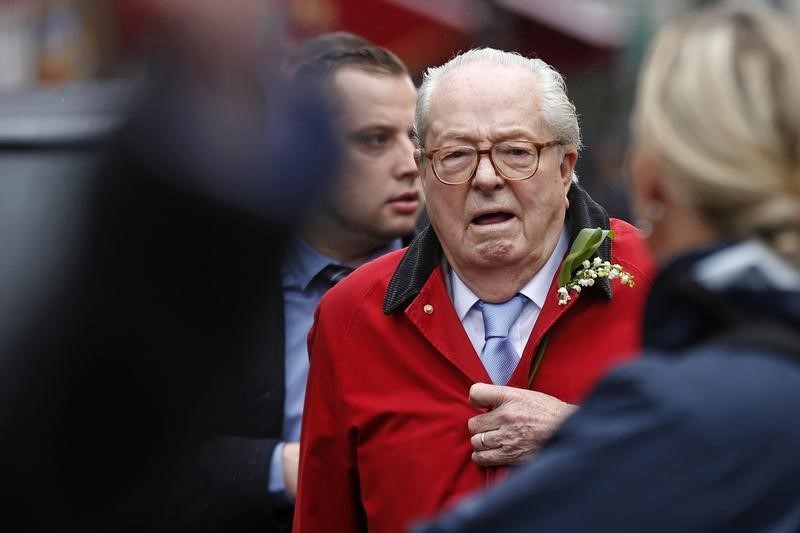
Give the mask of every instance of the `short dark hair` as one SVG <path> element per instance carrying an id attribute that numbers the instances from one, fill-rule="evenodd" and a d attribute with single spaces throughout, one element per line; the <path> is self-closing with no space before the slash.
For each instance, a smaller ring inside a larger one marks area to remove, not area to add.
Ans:
<path id="1" fill-rule="evenodd" d="M 340 50 L 324 54 L 301 66 L 297 71 L 292 79 L 291 83 L 306 86 L 329 88 L 334 75 L 341 69 L 347 67 L 353 67 L 368 73 L 391 76 L 408 76 L 408 70 L 399 58 L 393 53 L 387 49 L 375 46 L 366 46 L 350 50 Z M 328 103 L 335 111 L 337 106 L 336 91 L 323 91 L 327 95 Z"/>
<path id="2" fill-rule="evenodd" d="M 323 55 L 338 51 L 356 49 L 365 47 L 376 46 L 372 42 L 358 35 L 342 31 L 321 34 L 315 37 L 304 40 L 293 47 L 285 54 L 281 66 L 281 71 L 287 79 L 291 79 L 302 66 Z"/>
<path id="3" fill-rule="evenodd" d="M 302 78 L 306 81 L 320 83 L 327 83 L 339 69 L 350 66 L 371 73 L 391 75 L 408 75 L 408 70 L 399 58 L 392 52 L 384 48 L 371 45 L 349 50 L 339 50 L 321 55 L 302 65 L 295 74 L 295 78 Z"/>

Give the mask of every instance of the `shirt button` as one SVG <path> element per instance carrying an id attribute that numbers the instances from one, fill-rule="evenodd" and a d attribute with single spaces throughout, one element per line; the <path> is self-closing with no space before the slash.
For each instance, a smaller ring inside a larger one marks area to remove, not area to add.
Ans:
<path id="1" fill-rule="evenodd" d="M 432 314 L 433 312 L 433 306 L 429 304 L 425 304 L 427 305 L 424 305 L 423 310 L 426 314 Z"/>

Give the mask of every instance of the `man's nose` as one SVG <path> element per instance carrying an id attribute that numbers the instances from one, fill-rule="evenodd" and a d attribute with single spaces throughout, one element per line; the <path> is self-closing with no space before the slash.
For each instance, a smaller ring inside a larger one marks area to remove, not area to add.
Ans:
<path id="1" fill-rule="evenodd" d="M 500 176 L 495 167 L 488 152 L 483 154 L 478 154 L 478 160 L 476 169 L 472 181 L 472 186 L 477 188 L 489 190 L 501 186 L 505 180 Z"/>
<path id="2" fill-rule="evenodd" d="M 417 165 L 414 159 L 414 151 L 416 147 L 410 139 L 404 137 L 404 140 L 398 143 L 399 147 L 396 154 L 397 159 L 395 169 L 395 177 L 398 179 L 411 179 L 416 178 L 419 174 Z"/>

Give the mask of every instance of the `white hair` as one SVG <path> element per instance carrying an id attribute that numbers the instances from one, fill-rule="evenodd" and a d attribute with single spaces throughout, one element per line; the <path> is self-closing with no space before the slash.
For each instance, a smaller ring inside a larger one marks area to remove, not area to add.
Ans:
<path id="1" fill-rule="evenodd" d="M 418 94 L 416 113 L 416 131 L 418 142 L 422 144 L 427 133 L 429 112 L 432 96 L 445 74 L 464 65 L 474 63 L 486 63 L 491 66 L 513 66 L 533 73 L 537 81 L 539 101 L 543 123 L 551 130 L 557 141 L 574 145 L 579 151 L 582 147 L 581 136 L 575 107 L 567 96 L 564 79 L 552 66 L 537 58 L 526 58 L 517 53 L 488 48 L 478 48 L 458 55 L 439 67 L 430 67 L 425 73 Z"/>

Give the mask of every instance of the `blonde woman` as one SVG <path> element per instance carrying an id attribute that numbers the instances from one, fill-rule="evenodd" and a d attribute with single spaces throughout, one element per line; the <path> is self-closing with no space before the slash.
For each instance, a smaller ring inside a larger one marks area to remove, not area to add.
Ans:
<path id="1" fill-rule="evenodd" d="M 471 500 L 423 531 L 535 531 L 539 533 L 554 531 L 800 531 L 800 315 L 800 43 L 797 28 L 765 8 L 721 8 L 692 14 L 667 26 L 656 39 L 640 79 L 632 125 L 635 142 L 630 156 L 636 207 L 650 228 L 649 244 L 662 266 L 649 299 L 644 328 L 645 353 L 638 362 L 610 374 L 525 470 L 482 500 Z"/>

